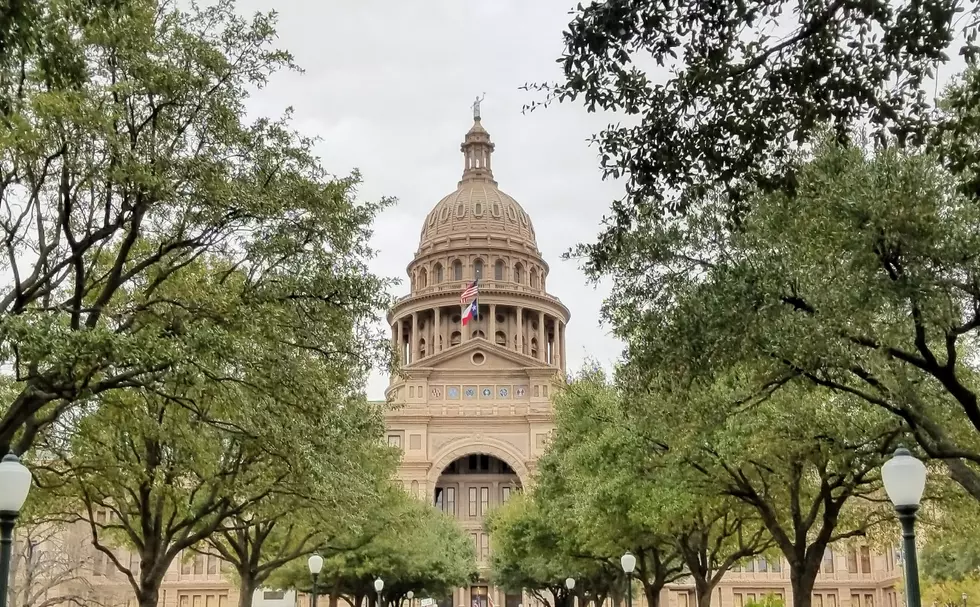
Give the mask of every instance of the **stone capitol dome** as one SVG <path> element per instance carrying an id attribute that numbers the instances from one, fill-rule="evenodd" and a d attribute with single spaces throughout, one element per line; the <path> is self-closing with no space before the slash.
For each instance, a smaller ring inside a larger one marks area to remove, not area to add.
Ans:
<path id="1" fill-rule="evenodd" d="M 516 200 L 499 189 L 493 177 L 490 162 L 494 146 L 478 118 L 465 137 L 461 149 L 464 155 L 464 169 L 462 178 L 456 190 L 439 201 L 424 221 L 420 242 L 420 248 L 441 237 L 455 234 L 472 236 L 487 235 L 508 236 L 515 243 L 537 250 L 533 225 L 528 215 Z"/>

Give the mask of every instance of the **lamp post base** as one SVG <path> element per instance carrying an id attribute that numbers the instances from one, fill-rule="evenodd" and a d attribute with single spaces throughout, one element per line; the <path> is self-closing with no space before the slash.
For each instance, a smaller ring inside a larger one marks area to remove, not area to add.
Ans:
<path id="1" fill-rule="evenodd" d="M 9 582 L 13 537 L 13 531 L 18 514 L 14 512 L 0 512 L 0 607 L 7 607 Z"/>
<path id="2" fill-rule="evenodd" d="M 918 506 L 897 506 L 896 511 L 902 528 L 906 589 L 906 607 L 921 607 L 921 602 L 914 527 Z"/>

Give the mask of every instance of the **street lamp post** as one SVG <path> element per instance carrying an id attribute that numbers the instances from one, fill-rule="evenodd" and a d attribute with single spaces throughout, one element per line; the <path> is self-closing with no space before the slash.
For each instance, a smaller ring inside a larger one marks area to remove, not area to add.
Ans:
<path id="1" fill-rule="evenodd" d="M 0 607 L 7 607 L 8 588 L 14 528 L 16 520 L 29 492 L 32 478 L 29 470 L 23 465 L 15 454 L 9 453 L 0 462 Z"/>
<path id="2" fill-rule="evenodd" d="M 568 607 L 574 607 L 574 598 L 573 591 L 575 587 L 575 579 L 571 577 L 567 577 L 565 581 L 565 585 L 568 592 Z"/>
<path id="3" fill-rule="evenodd" d="M 963 607 L 967 607 L 968 594 L 964 592 L 961 594 L 962 606 Z"/>
<path id="4" fill-rule="evenodd" d="M 627 577 L 627 589 L 626 593 L 627 607 L 632 607 L 632 577 L 636 564 L 636 557 L 629 552 L 626 552 L 621 558 L 621 565 L 623 570 Z"/>
<path id="5" fill-rule="evenodd" d="M 374 588 L 376 592 L 377 598 L 377 607 L 382 607 L 381 598 L 381 594 L 384 587 L 384 582 L 379 576 L 374 582 Z"/>
<path id="6" fill-rule="evenodd" d="M 886 493 L 896 509 L 902 529 L 906 584 L 906 603 L 908 607 L 921 607 L 921 601 L 914 530 L 916 515 L 926 482 L 926 469 L 924 463 L 912 456 L 907 449 L 899 447 L 882 468 L 882 479 Z"/>
<path id="7" fill-rule="evenodd" d="M 312 590 L 311 607 L 316 607 L 318 589 L 317 585 L 318 577 L 323 565 L 323 558 L 317 554 L 313 554 L 308 559 L 308 568 L 312 578 Z"/>
<path id="8" fill-rule="evenodd" d="M 407 598 L 409 603 L 409 607 L 413 607 L 414 592 L 410 589 L 406 594 L 406 598 Z"/>

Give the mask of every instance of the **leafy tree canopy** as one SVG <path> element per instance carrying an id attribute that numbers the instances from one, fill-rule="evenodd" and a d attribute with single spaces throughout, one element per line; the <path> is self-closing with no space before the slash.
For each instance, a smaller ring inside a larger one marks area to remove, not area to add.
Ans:
<path id="1" fill-rule="evenodd" d="M 39 480 L 69 520 L 80 514 L 91 528 L 93 540 L 130 582 L 141 605 L 155 605 L 159 586 L 170 564 L 184 551 L 198 547 L 234 519 L 262 518 L 304 502 L 307 508 L 353 513 L 357 499 L 370 495 L 394 467 L 393 455 L 380 439 L 383 433 L 383 411 L 356 392 L 367 371 L 295 345 L 307 338 L 304 306 L 274 290 L 241 296 L 251 290 L 244 272 L 214 258 L 189 263 L 157 291 L 159 297 L 181 297 L 187 305 L 210 312 L 196 323 L 188 358 L 173 366 L 150 386 L 108 391 L 79 408 L 42 441 L 47 456 L 36 464 Z M 134 319 L 146 331 L 180 322 L 183 312 L 169 317 L 145 311 Z M 340 318 L 316 331 L 350 340 L 353 329 Z M 132 548 L 140 557 L 139 570 L 115 556 L 112 549 L 120 545 Z M 272 282 L 282 286 L 289 278 L 283 275 Z"/>
<path id="2" fill-rule="evenodd" d="M 297 357 L 316 354 L 336 373 L 360 372 L 386 356 L 374 326 L 388 301 L 387 282 L 368 272 L 370 222 L 387 201 L 366 204 L 355 201 L 358 174 L 338 178 L 326 172 L 313 152 L 313 142 L 290 129 L 289 118 L 245 120 L 247 96 L 278 70 L 294 68 L 290 54 L 276 48 L 273 16 L 238 17 L 230 0 L 202 7 L 152 0 L 15 2 L 0 18 L 0 231 L 6 244 L 0 293 L 0 359 L 14 372 L 3 380 L 0 410 L 0 451 L 28 449 L 42 430 L 82 403 L 118 389 L 160 390 L 169 370 L 193 360 L 200 373 L 220 379 L 229 372 L 202 345 L 226 346 L 223 325 L 254 313 L 253 326 L 236 334 L 242 337 L 287 335 L 272 358 L 238 360 L 238 371 L 266 375 Z M 215 274 L 189 290 L 183 275 L 191 264 Z"/>
<path id="3" fill-rule="evenodd" d="M 552 99 L 581 101 L 591 111 L 606 110 L 625 116 L 595 137 L 605 176 L 625 178 L 627 197 L 616 204 L 597 246 L 589 249 L 593 266 L 604 271 L 624 239 L 644 233 L 648 223 L 667 211 L 685 212 L 708 191 L 723 188 L 728 206 L 726 217 L 733 218 L 750 205 L 743 199 L 751 187 L 792 191 L 796 184 L 791 152 L 811 140 L 824 124 L 832 124 L 838 141 L 850 141 L 853 127 L 870 127 L 878 143 L 924 144 L 950 128 L 944 115 L 934 114 L 928 96 L 934 76 L 949 76 L 948 61 L 958 54 L 971 63 L 977 58 L 977 4 L 942 0 L 902 3 L 825 0 L 807 4 L 775 0 L 748 3 L 730 0 L 708 4 L 692 0 L 664 3 L 653 0 L 619 0 L 579 4 L 564 33 L 565 49 L 559 61 L 564 73 L 561 82 L 529 86 L 547 91 L 546 103 Z"/>
<path id="4" fill-rule="evenodd" d="M 704 483 L 691 462 L 668 453 L 683 446 L 662 434 L 662 426 L 656 433 L 644 432 L 646 411 L 629 395 L 614 388 L 599 369 L 589 368 L 558 392 L 555 401 L 557 431 L 542 465 L 542 490 L 556 484 L 566 486 L 563 490 L 584 534 L 596 548 L 617 557 L 628 549 L 637 556 L 637 573 L 649 601 L 656 603 L 665 584 L 687 574 L 692 577 L 698 590 L 699 604 L 708 605 L 712 590 L 733 563 L 764 551 L 771 542 L 757 515 L 718 486 Z M 558 491 L 549 491 L 541 501 L 552 504 Z"/>
<path id="5" fill-rule="evenodd" d="M 491 577 L 496 585 L 510 592 L 526 591 L 545 604 L 557 607 L 567 605 L 573 595 L 565 586 L 565 580 L 569 577 L 576 579 L 576 590 L 581 592 L 580 584 L 586 587 L 593 578 L 609 576 L 604 572 L 601 564 L 581 554 L 574 554 L 570 548 L 575 542 L 574 521 L 568 519 L 560 509 L 551 510 L 540 500 L 520 493 L 492 512 L 484 522 L 491 537 Z"/>
<path id="6" fill-rule="evenodd" d="M 896 417 L 911 433 L 928 456 L 944 460 L 957 482 L 980 499 L 980 409 L 977 402 L 975 370 L 969 361 L 980 324 L 977 261 L 980 257 L 978 207 L 934 157 L 889 150 L 875 154 L 827 140 L 800 161 L 796 194 L 756 192 L 737 230 L 726 221 L 727 203 L 723 196 L 706 196 L 690 206 L 685 219 L 660 218 L 647 233 L 631 238 L 615 274 L 614 292 L 605 308 L 617 331 L 627 341 L 629 366 L 624 381 L 639 389 L 659 390 L 657 378 L 667 373 L 675 383 L 729 381 L 731 376 L 748 388 L 743 397 L 762 396 L 795 379 L 835 392 L 848 406 L 871 405 Z M 882 424 L 870 413 L 868 424 Z M 803 420 L 818 413 L 800 413 Z"/>
<path id="7" fill-rule="evenodd" d="M 326 594 L 346 597 L 356 606 L 361 598 L 374 595 L 373 582 L 379 576 L 385 583 L 384 595 L 386 603 L 395 604 L 410 590 L 417 596 L 442 597 L 475 579 L 477 574 L 475 545 L 452 518 L 411 496 L 400 487 L 390 487 L 369 511 L 370 517 L 361 524 L 338 530 L 337 534 L 328 538 L 320 553 L 324 556 L 324 565 L 319 577 L 320 590 Z M 305 560 L 295 562 L 271 576 L 269 583 L 273 587 L 309 589 L 311 581 Z"/>

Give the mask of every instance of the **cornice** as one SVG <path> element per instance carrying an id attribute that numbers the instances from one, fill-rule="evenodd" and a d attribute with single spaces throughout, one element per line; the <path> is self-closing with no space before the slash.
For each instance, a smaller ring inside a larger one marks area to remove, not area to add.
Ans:
<path id="1" fill-rule="evenodd" d="M 537 360 L 526 354 L 520 353 L 501 346 L 485 338 L 477 337 L 466 340 L 462 343 L 405 366 L 400 370 L 404 373 L 411 373 L 415 371 L 424 371 L 428 374 L 438 371 L 434 366 L 457 358 L 475 350 L 482 349 L 508 360 L 518 366 L 513 369 L 482 369 L 478 368 L 466 369 L 462 374 L 459 369 L 452 371 L 463 375 L 472 375 L 481 376 L 485 374 L 499 376 L 504 372 L 527 373 L 530 378 L 535 371 L 540 372 L 532 376 L 537 377 L 559 373 L 560 369 Z"/>
<path id="2" fill-rule="evenodd" d="M 553 311 L 557 310 L 562 317 L 564 323 L 568 323 L 571 317 L 569 309 L 556 297 L 545 292 L 540 294 L 526 291 L 503 289 L 489 289 L 480 291 L 480 303 L 517 306 L 520 300 L 530 300 L 548 305 Z M 459 299 L 459 294 L 447 291 L 433 291 L 428 293 L 406 295 L 399 299 L 386 315 L 389 326 L 399 317 L 415 312 L 430 309 L 440 300 L 445 300 L 445 307 L 455 306 Z"/>
<path id="3" fill-rule="evenodd" d="M 553 424 L 553 416 L 545 414 L 534 413 L 521 415 L 497 415 L 492 417 L 484 416 L 463 415 L 447 417 L 441 416 L 433 416 L 429 419 L 438 421 L 438 426 L 427 428 L 427 432 L 431 433 L 435 430 L 446 428 L 464 428 L 472 430 L 474 423 L 491 423 L 496 427 L 515 426 L 517 430 L 526 431 L 529 424 Z M 405 418 L 399 418 L 395 420 L 400 424 L 405 422 Z"/>
<path id="4" fill-rule="evenodd" d="M 423 414 L 413 413 L 401 415 L 396 412 L 392 412 L 385 415 L 385 419 L 388 419 L 397 417 L 400 422 L 422 424 L 427 424 L 434 419 L 436 419 L 432 414 Z"/>

